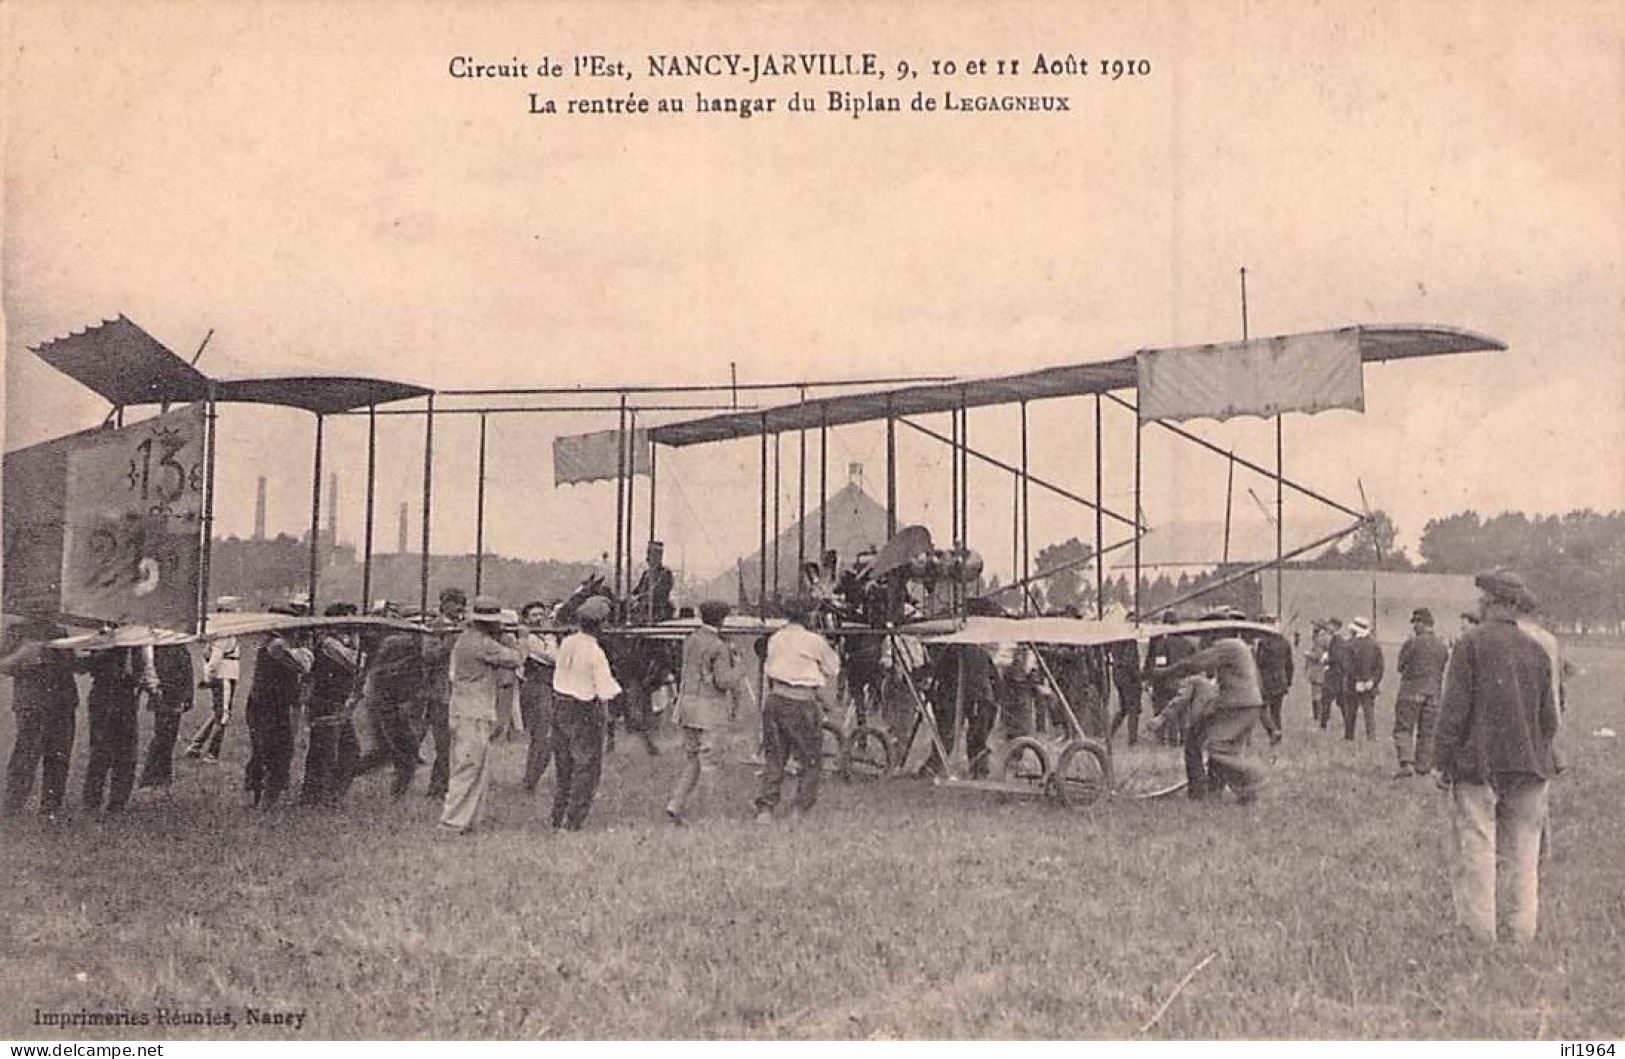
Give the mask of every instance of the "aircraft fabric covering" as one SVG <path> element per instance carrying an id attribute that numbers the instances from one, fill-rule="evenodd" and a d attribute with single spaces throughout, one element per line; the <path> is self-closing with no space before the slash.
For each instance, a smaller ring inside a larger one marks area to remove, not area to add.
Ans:
<path id="1" fill-rule="evenodd" d="M 52 618 L 61 611 L 61 588 L 65 482 L 68 450 L 82 435 L 70 435 L 4 454 L 4 612 L 10 614 Z"/>
<path id="2" fill-rule="evenodd" d="M 201 524 L 205 483 L 203 405 L 196 404 L 125 428 L 79 436 L 67 452 L 63 496 L 61 612 L 83 618 L 191 629 L 195 623 L 200 569 Z"/>
<path id="3" fill-rule="evenodd" d="M 1347 329 L 1203 346 L 1141 351 L 1137 354 L 1139 411 L 1141 421 L 1210 418 L 1220 420 L 1246 415 L 1270 417 L 1287 412 L 1311 413 L 1338 408 L 1364 411 L 1362 359 L 1358 329 Z"/>
<path id="4" fill-rule="evenodd" d="M 628 461 L 631 474 L 652 474 L 651 449 L 648 431 L 639 429 L 627 435 L 615 430 L 555 437 L 553 445 L 555 485 L 620 478 L 623 436 L 629 438 L 632 450 Z"/>

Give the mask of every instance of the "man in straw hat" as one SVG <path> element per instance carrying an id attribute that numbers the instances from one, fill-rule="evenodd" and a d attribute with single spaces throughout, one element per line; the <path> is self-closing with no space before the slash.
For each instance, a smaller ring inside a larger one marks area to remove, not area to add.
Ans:
<path id="1" fill-rule="evenodd" d="M 1482 621 L 1463 636 L 1450 658 L 1434 753 L 1442 787 L 1450 792 L 1453 839 L 1452 892 L 1457 923 L 1478 939 L 1493 941 L 1497 935 L 1496 878 L 1498 854 L 1510 871 L 1508 929 L 1515 942 L 1532 941 L 1537 929 L 1540 838 L 1547 811 L 1547 781 L 1555 772 L 1551 749 L 1559 718 L 1549 658 L 1540 644 L 1517 626 L 1518 612 L 1531 599 L 1521 577 L 1501 569 L 1478 575 Z"/>
<path id="2" fill-rule="evenodd" d="M 481 595 L 473 601 L 468 627 L 457 635 L 449 660 L 450 696 L 448 714 L 451 737 L 450 771 L 439 828 L 466 835 L 478 824 L 489 783 L 488 754 L 492 742 L 503 735 L 506 717 L 499 717 L 498 698 L 503 681 L 523 664 L 523 655 L 503 633 L 504 613 L 498 601 Z"/>
<path id="3" fill-rule="evenodd" d="M 1375 740 L 1375 702 L 1383 676 L 1385 663 L 1383 652 L 1372 636 L 1371 621 L 1363 616 L 1355 616 L 1348 626 L 1350 634 L 1344 656 L 1343 693 L 1340 703 L 1344 724 L 1344 740 L 1354 740 L 1357 719 L 1363 713 L 1366 740 Z"/>

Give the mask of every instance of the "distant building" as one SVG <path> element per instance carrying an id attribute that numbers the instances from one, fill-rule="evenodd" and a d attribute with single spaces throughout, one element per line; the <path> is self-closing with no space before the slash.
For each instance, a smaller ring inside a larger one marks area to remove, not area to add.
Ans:
<path id="1" fill-rule="evenodd" d="M 826 547 L 837 551 L 842 568 L 848 566 L 857 553 L 866 548 L 879 549 L 887 541 L 887 508 L 862 490 L 860 463 L 849 469 L 852 480 L 832 495 L 822 509 Z M 782 597 L 793 594 L 799 585 L 797 564 L 804 553 L 808 562 L 821 559 L 819 509 L 810 510 L 804 523 L 792 525 L 778 536 L 777 590 Z M 679 602 L 687 606 L 704 599 L 718 599 L 738 605 L 740 585 L 753 603 L 757 598 L 763 561 L 758 551 L 737 561 L 735 567 L 703 584 L 696 595 Z M 774 542 L 768 542 L 767 592 L 771 598 L 776 589 L 772 565 Z"/>

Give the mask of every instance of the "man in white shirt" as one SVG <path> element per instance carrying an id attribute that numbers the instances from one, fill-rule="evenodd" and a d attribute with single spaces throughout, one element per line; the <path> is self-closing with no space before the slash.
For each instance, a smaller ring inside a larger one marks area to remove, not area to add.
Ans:
<path id="1" fill-rule="evenodd" d="M 211 715 L 193 737 L 185 753 L 186 757 L 194 759 L 202 757 L 211 762 L 218 760 L 226 729 L 230 722 L 233 700 L 240 673 L 240 645 L 236 637 L 220 637 L 209 642 L 203 670 L 203 682 L 211 692 L 212 704 Z M 234 600 L 222 599 L 216 605 L 216 613 L 232 613 L 238 609 Z"/>
<path id="2" fill-rule="evenodd" d="M 575 610 L 579 630 L 566 637 L 559 646 L 553 681 L 553 752 L 556 761 L 552 827 L 579 831 L 590 809 L 601 774 L 607 704 L 622 692 L 597 637 L 610 613 L 609 602 L 600 596 L 590 597 Z"/>
<path id="3" fill-rule="evenodd" d="M 763 707 L 763 749 L 765 761 L 761 789 L 755 802 L 758 823 L 771 823 L 780 797 L 787 758 L 793 754 L 799 763 L 800 773 L 792 809 L 804 813 L 815 805 L 821 776 L 821 709 L 832 704 L 840 670 L 839 657 L 826 640 L 806 626 L 811 609 L 809 600 L 798 598 L 785 602 L 786 625 L 773 634 L 767 644 L 764 667 L 768 691 Z"/>

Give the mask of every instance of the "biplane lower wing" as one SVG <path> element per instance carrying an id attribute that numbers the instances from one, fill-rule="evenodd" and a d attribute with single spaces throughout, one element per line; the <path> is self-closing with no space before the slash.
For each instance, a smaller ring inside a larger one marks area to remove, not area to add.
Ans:
<path id="1" fill-rule="evenodd" d="M 231 637 L 247 637 L 275 632 L 338 631 L 397 631 L 428 635 L 434 631 L 403 620 L 378 617 L 304 617 L 265 613 L 214 614 L 208 631 L 200 636 L 185 632 L 142 625 L 128 625 L 51 640 L 45 646 L 63 650 L 91 651 L 138 647 L 182 645 Z"/>
<path id="2" fill-rule="evenodd" d="M 1069 618 L 1017 618 L 971 617 L 958 630 L 924 637 L 925 643 L 942 645 L 961 644 L 991 647 L 1001 644 L 1021 643 L 1052 646 L 1095 647 L 1171 635 L 1210 636 L 1217 633 L 1281 636 L 1280 629 L 1261 623 L 1232 620 L 1221 620 L 1135 625 L 1131 623 Z"/>

